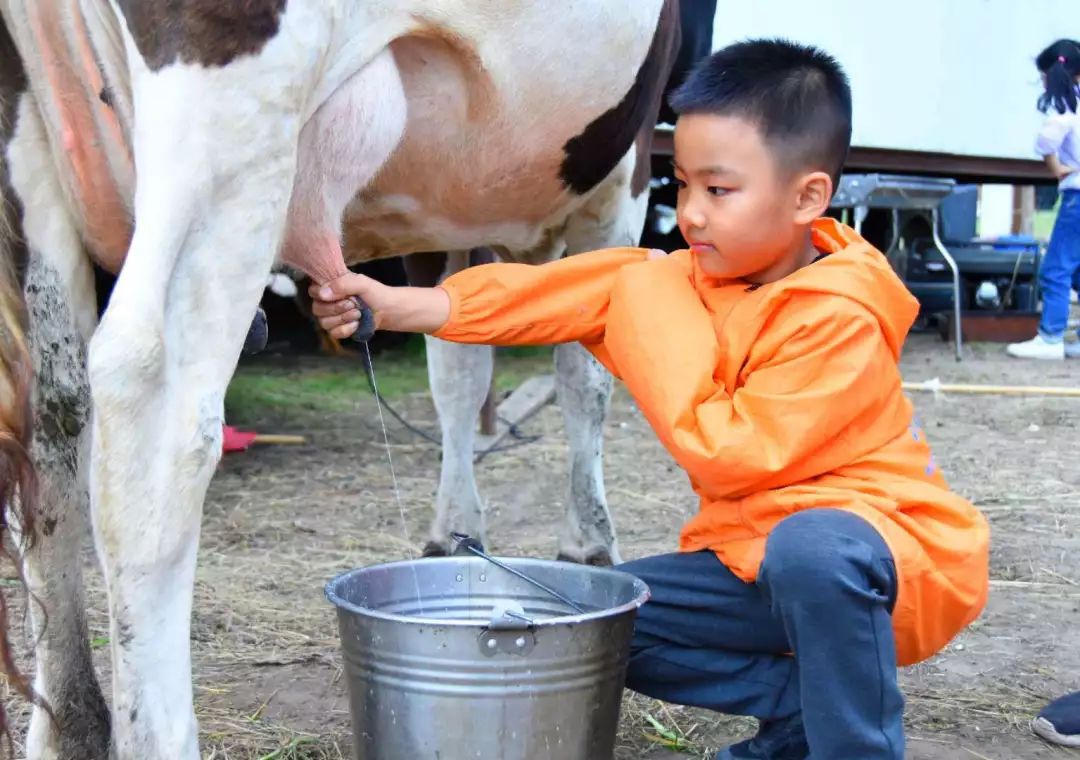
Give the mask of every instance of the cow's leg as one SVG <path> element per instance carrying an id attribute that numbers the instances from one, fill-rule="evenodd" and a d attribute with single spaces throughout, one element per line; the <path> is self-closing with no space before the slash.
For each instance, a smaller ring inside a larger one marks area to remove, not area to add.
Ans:
<path id="1" fill-rule="evenodd" d="M 82 551 L 88 530 L 88 497 L 85 466 L 89 440 L 90 393 L 86 370 L 86 346 L 97 320 L 93 273 L 58 186 L 37 110 L 27 101 L 22 104 L 9 152 L 11 187 L 23 209 L 22 220 L 10 219 L 14 234 L 25 242 L 29 262 L 24 283 L 30 320 L 29 336 L 35 371 L 33 456 L 39 480 L 40 510 L 33 548 L 23 556 L 29 592 L 40 602 L 29 605 L 35 643 L 35 691 L 52 706 L 55 721 L 42 708 L 34 708 L 26 740 L 26 754 L 32 760 L 105 760 L 109 749 L 109 714 L 92 665 L 83 595 Z"/>
<path id="2" fill-rule="evenodd" d="M 556 386 L 568 438 L 570 461 L 570 481 L 565 526 L 560 541 L 559 558 L 589 564 L 606 565 L 619 562 L 615 532 L 606 498 L 602 469 L 603 430 L 612 388 L 611 375 L 578 344 L 564 344 L 555 348 Z M 647 194 L 634 196 L 631 190 L 633 155 L 628 155 L 585 206 L 573 215 L 567 229 L 568 250 L 570 254 L 611 247 L 636 245 L 640 238 L 647 208 Z"/>
<path id="3" fill-rule="evenodd" d="M 196 759 L 199 755 L 191 678 L 190 619 L 203 498 L 221 452 L 224 395 L 281 236 L 292 178 L 292 146 L 264 131 L 250 135 L 247 146 L 203 133 L 204 147 L 229 145 L 235 157 L 217 156 L 220 164 L 169 143 L 179 137 L 163 123 L 198 130 L 180 114 L 157 124 L 158 132 L 144 135 L 135 157 L 141 174 L 159 180 L 139 184 L 136 200 L 138 224 L 129 254 L 88 355 L 94 409 L 91 486 L 96 545 L 108 588 L 113 666 L 113 722 L 117 760 Z M 218 189 L 212 207 L 200 191 L 216 183 L 212 166 L 253 176 Z M 200 107 L 225 111 L 205 87 L 199 96 Z M 194 93 L 174 94 L 177 104 L 187 102 Z M 257 158 L 247 147 L 258 146 Z"/>
<path id="4" fill-rule="evenodd" d="M 390 100 L 366 110 L 367 119 L 340 122 L 332 147 L 343 150 L 356 135 L 358 152 L 335 154 L 337 173 L 319 180 L 319 155 L 299 151 L 301 127 L 299 115 L 311 73 L 283 58 L 308 64 L 320 61 L 317 51 L 296 48 L 315 37 L 292 30 L 260 57 L 246 59 L 243 66 L 212 71 L 184 67 L 135 77 L 135 102 L 147 121 L 137 123 L 135 160 L 140 176 L 152 179 L 137 186 L 135 236 L 107 312 L 90 348 L 89 365 L 94 414 L 91 490 L 96 542 L 109 589 L 112 640 L 114 745 L 118 759 L 197 759 L 197 728 L 192 705 L 190 615 L 202 507 L 206 489 L 221 454 L 223 398 L 276 252 L 284 238 L 287 211 L 301 209 L 305 232 L 325 243 L 323 248 L 290 234 L 295 264 L 305 266 L 304 254 L 320 258 L 316 271 L 344 271 L 333 213 L 294 195 L 294 187 L 318 188 L 318 197 L 329 205 L 360 189 L 343 190 L 339 183 L 361 181 L 349 167 L 376 171 L 400 136 L 404 121 L 403 105 L 389 124 Z M 357 85 L 367 68 L 332 96 L 319 112 L 333 119 L 348 117 Z M 397 81 L 397 100 L 404 104 L 399 78 L 385 53 L 379 70 Z M 316 114 L 314 132 L 322 135 L 326 126 Z"/>
<path id="5" fill-rule="evenodd" d="M 589 564 L 610 565 L 619 561 L 614 530 L 605 494 L 602 463 L 603 427 L 609 405 L 612 383 L 611 375 L 578 344 L 566 344 L 555 347 L 556 387 L 568 440 L 570 463 L 570 481 L 566 507 L 566 520 L 560 542 L 558 559 Z"/>
<path id="6" fill-rule="evenodd" d="M 430 388 L 439 418 L 442 434 L 442 457 L 435 516 L 424 552 L 425 556 L 443 556 L 453 550 L 449 537 L 452 532 L 463 533 L 486 542 L 483 504 L 476 483 L 474 465 L 474 447 L 478 417 L 490 388 L 493 369 L 493 350 L 490 346 L 456 344 L 425 336 Z M 485 251 L 472 253 L 424 254 L 409 257 L 405 263 L 411 285 L 433 287 L 441 278 L 474 263 L 490 260 Z"/>

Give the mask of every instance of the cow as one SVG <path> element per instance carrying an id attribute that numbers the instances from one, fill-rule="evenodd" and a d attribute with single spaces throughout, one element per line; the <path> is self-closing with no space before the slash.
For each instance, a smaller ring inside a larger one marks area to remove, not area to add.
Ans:
<path id="1" fill-rule="evenodd" d="M 29 758 L 193 759 L 199 756 L 188 637 L 204 494 L 221 452 L 223 398 L 268 276 L 277 262 L 323 283 L 355 262 L 430 251 L 411 267 L 416 284 L 434 284 L 484 245 L 509 261 L 539 263 L 593 248 L 637 244 L 646 208 L 651 133 L 679 39 L 678 0 L 576 0 L 567 4 L 523 0 L 0 0 L 0 188 L 4 196 L 0 274 L 0 496 L 20 551 L 37 645 L 33 688 L 39 698 L 26 737 Z M 619 559 L 601 476 L 601 430 L 612 381 L 578 346 L 556 347 L 557 387 L 570 441 L 570 495 L 560 555 L 582 563 Z M 445 440 L 442 473 L 428 553 L 447 552 L 451 531 L 483 536 L 482 510 L 472 472 L 472 430 L 491 378 L 491 350 L 428 341 L 430 376 Z M 91 667 L 79 556 L 88 513 L 107 588 L 113 675 L 110 712 Z M 93 294 L 94 265 L 120 274 L 100 323 Z"/>

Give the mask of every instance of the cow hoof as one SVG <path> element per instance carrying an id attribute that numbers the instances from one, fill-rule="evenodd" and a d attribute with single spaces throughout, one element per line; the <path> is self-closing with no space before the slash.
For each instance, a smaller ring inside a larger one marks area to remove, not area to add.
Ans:
<path id="1" fill-rule="evenodd" d="M 257 310 L 251 324 L 243 346 L 243 353 L 249 355 L 255 354 L 259 353 L 265 349 L 268 341 L 268 327 L 267 318 L 264 310 L 260 306 Z"/>
<path id="2" fill-rule="evenodd" d="M 481 552 L 485 551 L 483 543 L 477 539 L 461 534 L 456 536 L 446 543 L 432 540 L 427 543 L 422 552 L 423 558 L 454 556 L 474 556 L 474 552 L 469 549 L 474 548 Z"/>
<path id="3" fill-rule="evenodd" d="M 582 558 L 577 557 L 561 552 L 556 556 L 556 561 L 567 562 L 589 566 L 604 567 L 611 567 L 615 564 L 610 553 L 606 550 L 597 550 L 587 554 Z"/>
<path id="4" fill-rule="evenodd" d="M 455 547 L 452 553 L 455 556 L 474 556 L 477 551 L 481 553 L 485 552 L 484 546 L 480 540 L 466 536 L 454 536 Z"/>
<path id="5" fill-rule="evenodd" d="M 442 557 L 449 556 L 449 553 L 445 545 L 439 542 L 434 541 L 430 541 L 424 546 L 421 557 L 425 558 Z"/>

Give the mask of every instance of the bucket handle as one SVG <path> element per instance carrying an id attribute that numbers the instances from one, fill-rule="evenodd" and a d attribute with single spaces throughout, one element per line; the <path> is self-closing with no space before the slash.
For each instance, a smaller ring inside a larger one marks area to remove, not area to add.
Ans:
<path id="1" fill-rule="evenodd" d="M 451 538 L 460 548 L 464 549 L 536 587 L 572 608 L 579 614 L 584 614 L 588 612 L 581 606 L 557 591 L 485 553 L 478 541 L 465 534 L 451 532 Z"/>

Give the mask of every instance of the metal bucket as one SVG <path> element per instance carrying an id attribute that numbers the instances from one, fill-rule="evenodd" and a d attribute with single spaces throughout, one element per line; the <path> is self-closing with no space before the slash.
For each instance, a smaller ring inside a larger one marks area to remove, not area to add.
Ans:
<path id="1" fill-rule="evenodd" d="M 610 760 L 613 754 L 627 660 L 636 611 L 649 598 L 646 584 L 631 575 L 613 570 L 544 560 L 504 559 L 500 561 L 561 593 L 585 610 L 583 614 L 494 564 L 476 557 L 451 557 L 391 563 L 352 571 L 333 579 L 326 587 L 327 599 L 336 606 L 349 690 L 357 760 Z"/>

